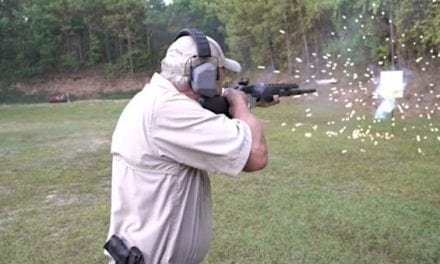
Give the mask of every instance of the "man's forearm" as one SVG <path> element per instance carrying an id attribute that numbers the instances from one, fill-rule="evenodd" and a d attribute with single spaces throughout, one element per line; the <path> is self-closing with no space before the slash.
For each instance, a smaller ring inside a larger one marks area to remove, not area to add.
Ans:
<path id="1" fill-rule="evenodd" d="M 247 107 L 242 105 L 231 108 L 231 115 L 235 118 L 240 120 L 246 123 L 249 127 L 251 131 L 252 137 L 252 142 L 250 154 L 247 162 L 243 170 L 249 172 L 263 169 L 266 166 L 268 158 L 268 152 L 262 124 L 250 111 Z"/>

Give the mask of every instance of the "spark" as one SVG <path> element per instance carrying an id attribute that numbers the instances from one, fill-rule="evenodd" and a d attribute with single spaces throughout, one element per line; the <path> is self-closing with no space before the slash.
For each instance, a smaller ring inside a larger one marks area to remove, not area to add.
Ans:
<path id="1" fill-rule="evenodd" d="M 336 136 L 339 134 L 337 132 L 331 131 L 327 131 L 326 133 L 328 137 Z"/>

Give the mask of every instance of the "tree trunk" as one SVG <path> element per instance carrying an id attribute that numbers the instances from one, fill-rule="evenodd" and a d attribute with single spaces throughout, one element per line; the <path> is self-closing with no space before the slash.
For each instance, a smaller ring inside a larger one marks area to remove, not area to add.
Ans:
<path id="1" fill-rule="evenodd" d="M 119 53 L 117 57 L 119 59 L 121 58 L 124 53 L 123 50 L 123 43 L 122 43 L 123 41 L 120 35 L 118 33 L 117 40 L 116 39 Z"/>
<path id="2" fill-rule="evenodd" d="M 395 40 L 394 29 L 394 19 L 393 15 L 394 9 L 393 0 L 390 0 L 390 19 L 389 23 L 390 31 L 390 42 L 391 60 L 391 64 L 393 71 L 395 68 L 395 55 L 394 44 Z"/>
<path id="3" fill-rule="evenodd" d="M 315 46 L 314 44 L 315 50 L 314 49 L 315 57 L 315 72 L 318 73 L 319 73 L 320 69 L 320 60 L 318 55 L 319 53 L 319 39 L 317 35 L 318 35 L 318 31 L 315 30 L 314 33 L 314 38 Z"/>
<path id="4" fill-rule="evenodd" d="M 94 45 L 92 42 L 93 39 L 92 34 L 92 27 L 90 23 L 88 25 L 88 53 L 87 51 L 88 57 L 88 61 L 92 63 L 96 63 L 94 60 L 93 62 L 95 54 L 91 54 L 95 52 L 93 49 L 93 45 Z"/>
<path id="5" fill-rule="evenodd" d="M 130 73 L 133 74 L 134 72 L 133 60 L 132 55 L 132 48 L 131 37 L 130 30 L 127 22 L 127 51 L 129 58 L 130 69 Z"/>
<path id="6" fill-rule="evenodd" d="M 275 70 L 274 52 L 272 41 L 269 37 L 269 45 L 270 57 L 272 70 Z"/>
<path id="7" fill-rule="evenodd" d="M 146 38 L 147 50 L 148 54 L 151 54 L 151 43 L 150 34 L 151 34 L 147 28 L 146 32 L 147 30 L 146 34 L 147 40 Z"/>
<path id="8" fill-rule="evenodd" d="M 111 55 L 109 45 L 108 33 L 106 30 L 104 33 L 104 40 L 105 50 L 107 58 L 107 62 L 110 64 L 112 64 Z"/>
<path id="9" fill-rule="evenodd" d="M 68 55 L 70 52 L 71 54 L 72 48 L 72 46 L 70 34 L 68 31 L 65 35 L 66 35 L 67 44 L 66 42 L 67 50 Z"/>
<path id="10" fill-rule="evenodd" d="M 83 62 L 83 57 L 82 42 L 82 34 L 79 34 L 78 52 L 79 58 L 81 65 Z"/>
<path id="11" fill-rule="evenodd" d="M 303 16 L 302 15 L 299 19 L 300 23 L 300 26 L 302 34 L 303 42 L 304 46 L 304 50 L 305 54 L 306 62 L 309 66 L 310 62 L 309 55 L 308 45 L 308 42 L 306 33 L 306 29 L 305 28 Z"/>
<path id="12" fill-rule="evenodd" d="M 285 36 L 285 43 L 286 47 L 287 57 L 288 70 L 289 76 L 293 74 L 293 67 L 290 52 L 290 34 L 289 25 L 287 17 L 287 11 L 285 8 L 283 13 L 284 17 Z"/>

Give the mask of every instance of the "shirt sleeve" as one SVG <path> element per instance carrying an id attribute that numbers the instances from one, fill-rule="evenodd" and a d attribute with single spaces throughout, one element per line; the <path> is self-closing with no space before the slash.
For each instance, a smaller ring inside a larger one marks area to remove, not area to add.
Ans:
<path id="1" fill-rule="evenodd" d="M 158 104 L 155 110 L 156 114 L 153 120 L 152 138 L 158 155 L 166 157 L 188 166 L 218 174 L 223 174 L 231 176 L 237 176 L 243 169 L 248 159 L 250 152 L 252 140 L 250 128 L 247 124 L 237 119 L 229 119 L 224 114 L 217 115 L 203 108 L 196 102 L 180 94 L 176 94 L 160 104 Z"/>

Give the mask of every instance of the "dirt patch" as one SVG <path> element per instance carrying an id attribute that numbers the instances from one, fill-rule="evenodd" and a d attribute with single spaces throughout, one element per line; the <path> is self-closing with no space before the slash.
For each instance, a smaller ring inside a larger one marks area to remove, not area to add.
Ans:
<path id="1" fill-rule="evenodd" d="M 77 195 L 67 194 L 61 194 L 57 191 L 53 191 L 46 195 L 46 202 L 52 204 L 60 206 L 68 205 L 77 203 L 78 199 L 78 197 Z"/>
<path id="2" fill-rule="evenodd" d="M 145 83 L 149 81 L 149 76 L 142 74 L 138 74 L 134 75 L 128 74 L 116 76 L 107 76 L 99 70 L 92 70 L 88 69 L 77 73 L 66 73 L 47 76 L 40 80 L 35 80 L 28 83 L 16 83 L 15 85 L 17 89 L 27 95 L 67 93 L 74 96 L 83 97 L 90 96 L 95 98 L 96 95 L 117 92 L 125 92 L 141 90 Z"/>
<path id="3" fill-rule="evenodd" d="M 96 99 L 103 98 L 102 95 L 121 92 L 125 93 L 139 91 L 150 79 L 150 75 L 145 73 L 135 74 L 120 74 L 116 76 L 110 76 L 97 69 L 89 69 L 74 73 L 55 74 L 46 77 L 42 80 L 34 81 L 27 83 L 15 83 L 16 89 L 28 96 L 36 96 L 67 93 L 82 99 Z M 339 82 L 319 87 L 314 81 L 324 77 L 304 69 L 300 69 L 301 75 L 299 79 L 285 73 L 277 74 L 270 72 L 249 74 L 253 77 L 250 83 L 265 82 L 265 83 L 296 82 L 304 88 L 317 88 L 322 98 L 327 98 L 330 94 L 332 99 L 342 103 L 353 102 L 354 108 L 374 112 L 380 101 L 372 95 L 378 85 L 367 80 L 372 76 L 366 78 L 362 72 L 357 75 L 361 78 L 352 81 L 341 71 L 335 71 L 332 78 L 336 78 Z M 439 87 L 440 83 L 440 77 L 436 71 L 437 67 L 433 67 L 430 71 L 411 70 L 405 69 L 405 78 L 406 84 L 405 97 L 398 100 L 399 105 L 406 107 L 404 111 L 408 115 L 417 115 L 438 112 L 440 101 Z M 238 79 L 230 80 L 230 87 L 234 86 L 238 83 Z M 378 77 L 380 72 L 376 69 L 374 75 Z M 361 89 L 358 84 L 359 80 L 363 82 Z"/>

